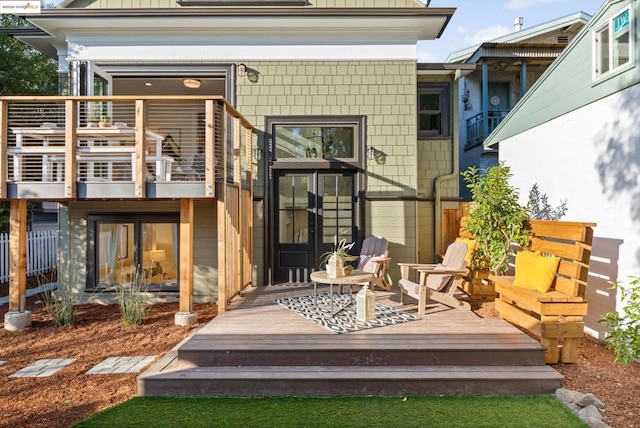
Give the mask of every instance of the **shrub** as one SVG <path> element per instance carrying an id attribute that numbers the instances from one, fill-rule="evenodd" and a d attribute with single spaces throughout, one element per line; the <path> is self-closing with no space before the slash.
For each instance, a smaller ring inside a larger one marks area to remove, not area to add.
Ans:
<path id="1" fill-rule="evenodd" d="M 511 176 L 510 168 L 501 163 L 480 173 L 477 167 L 471 167 L 461 174 L 471 192 L 473 199 L 472 207 L 464 227 L 475 236 L 477 244 L 472 261 L 473 268 L 482 268 L 487 267 L 493 272 L 500 274 L 505 272 L 509 266 L 509 259 L 514 253 L 513 243 L 526 248 L 529 244 L 529 206 L 522 207 L 518 202 L 519 196 L 518 190 L 510 185 L 508 181 Z"/>
<path id="2" fill-rule="evenodd" d="M 72 258 L 59 258 L 61 264 L 58 276 L 57 274 L 58 284 L 57 289 L 44 291 L 40 295 L 47 313 L 51 316 L 55 326 L 72 326 L 75 322 L 75 306 L 77 302 L 77 297 L 72 288 L 73 284 L 78 283 L 79 275 L 79 270 L 74 262 Z"/>
<path id="3" fill-rule="evenodd" d="M 606 337 L 607 343 L 607 348 L 613 350 L 616 356 L 616 360 L 628 365 L 632 362 L 640 360 L 640 277 L 636 276 L 631 276 L 628 286 L 615 283 L 611 289 L 619 289 L 624 307 L 622 312 L 610 312 L 598 321 L 602 323 L 606 323 L 609 333 Z"/>
<path id="4" fill-rule="evenodd" d="M 116 288 L 119 308 L 124 322 L 128 325 L 142 325 L 148 315 L 149 307 L 146 302 L 146 294 L 148 283 L 147 278 L 145 278 L 139 266 L 132 273 L 132 278 L 130 284 L 121 284 Z"/>

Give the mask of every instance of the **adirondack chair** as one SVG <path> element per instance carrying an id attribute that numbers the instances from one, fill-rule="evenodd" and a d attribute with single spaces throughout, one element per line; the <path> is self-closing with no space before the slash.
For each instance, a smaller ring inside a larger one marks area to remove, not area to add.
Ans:
<path id="1" fill-rule="evenodd" d="M 460 277 L 466 273 L 465 264 L 465 257 L 468 248 L 465 242 L 455 242 L 448 247 L 441 264 L 421 264 L 399 263 L 402 278 L 399 282 L 401 303 L 404 304 L 404 295 L 406 294 L 418 300 L 418 315 L 424 315 L 426 311 L 426 303 L 428 299 L 433 300 L 456 309 L 471 310 L 469 302 L 457 300 L 455 294 Z M 415 282 L 410 279 L 410 273 L 412 269 L 418 271 L 419 281 Z"/>
<path id="2" fill-rule="evenodd" d="M 386 273 L 390 260 L 388 256 L 388 241 L 381 237 L 372 236 L 367 238 L 363 241 L 362 248 L 359 256 L 347 259 L 351 261 L 357 261 L 357 265 L 356 270 L 373 273 L 374 275 L 370 282 L 371 290 L 375 292 L 375 285 L 385 290 L 390 290 L 391 286 L 391 282 Z M 342 284 L 339 291 L 342 292 Z"/>

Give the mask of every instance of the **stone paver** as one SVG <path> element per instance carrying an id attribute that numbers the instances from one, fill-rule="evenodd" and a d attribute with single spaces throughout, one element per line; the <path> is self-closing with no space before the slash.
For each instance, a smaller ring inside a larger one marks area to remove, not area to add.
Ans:
<path id="1" fill-rule="evenodd" d="M 8 363 L 5 361 L 0 361 L 0 367 L 6 364 Z"/>
<path id="2" fill-rule="evenodd" d="M 86 374 L 103 374 L 126 373 L 137 373 L 141 371 L 156 358 L 153 356 L 146 356 L 126 357 L 122 356 L 120 357 L 111 357 L 107 358 L 86 372 Z"/>
<path id="3" fill-rule="evenodd" d="M 34 362 L 27 367 L 23 368 L 8 377 L 40 377 L 51 376 L 59 370 L 69 365 L 75 361 L 75 359 L 42 359 Z"/>

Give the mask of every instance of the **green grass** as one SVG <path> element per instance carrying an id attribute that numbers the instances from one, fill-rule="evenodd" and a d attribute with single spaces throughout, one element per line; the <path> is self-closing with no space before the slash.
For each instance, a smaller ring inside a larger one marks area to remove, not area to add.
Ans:
<path id="1" fill-rule="evenodd" d="M 91 416 L 73 427 L 155 427 L 240 427 L 244 428 L 323 427 L 457 427 L 481 427 L 556 428 L 587 427 L 584 423 L 552 395 L 501 397 L 407 397 L 405 401 L 400 397 L 297 398 L 180 398 L 136 397 L 122 404 Z"/>

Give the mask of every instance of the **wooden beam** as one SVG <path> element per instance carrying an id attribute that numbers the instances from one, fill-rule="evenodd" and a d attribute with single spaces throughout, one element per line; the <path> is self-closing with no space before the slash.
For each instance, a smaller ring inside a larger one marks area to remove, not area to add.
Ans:
<path id="1" fill-rule="evenodd" d="M 0 198 L 4 200 L 7 196 L 7 185 L 8 159 L 7 155 L 8 141 L 8 102 L 0 100 Z"/>
<path id="2" fill-rule="evenodd" d="M 135 139 L 136 155 L 136 169 L 134 179 L 135 185 L 134 183 L 135 189 L 134 193 L 137 198 L 145 198 L 146 194 L 146 176 L 145 172 L 146 168 L 145 149 L 145 133 L 146 129 L 145 116 L 145 101 L 138 99 L 135 102 Z"/>
<path id="3" fill-rule="evenodd" d="M 12 199 L 10 202 L 10 219 L 9 254 L 10 259 L 9 274 L 9 311 L 15 311 L 24 312 L 26 309 L 26 282 L 27 260 L 26 256 L 27 248 L 27 201 L 23 199 Z"/>
<path id="4" fill-rule="evenodd" d="M 65 188 L 64 192 L 66 198 L 76 198 L 77 167 L 77 161 L 76 154 L 77 148 L 76 139 L 77 113 L 77 102 L 73 100 L 65 100 L 65 165 L 64 172 Z"/>
<path id="5" fill-rule="evenodd" d="M 193 230 L 194 208 L 194 203 L 193 199 L 180 199 L 180 206 L 180 281 L 179 285 L 180 289 L 179 293 L 180 299 L 179 308 L 180 312 L 187 313 L 192 313 L 193 277 Z"/>

